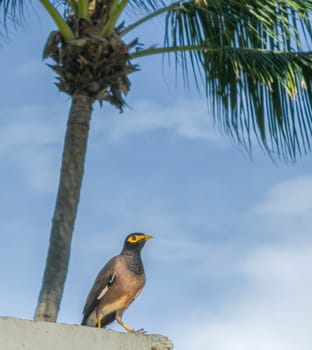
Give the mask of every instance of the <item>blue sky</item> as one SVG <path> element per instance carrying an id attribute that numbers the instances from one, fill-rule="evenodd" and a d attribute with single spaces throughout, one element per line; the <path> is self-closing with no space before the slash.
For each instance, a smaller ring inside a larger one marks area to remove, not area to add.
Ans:
<path id="1" fill-rule="evenodd" d="M 312 194 L 311 155 L 304 156 L 294 165 L 274 164 L 255 147 L 253 160 L 213 127 L 205 100 L 194 91 L 186 91 L 181 84 L 176 85 L 173 74 L 162 68 L 161 57 L 140 59 L 141 71 L 131 76 L 132 88 L 127 100 L 129 106 L 122 115 L 110 106 L 95 107 L 90 134 L 85 175 L 73 240 L 69 271 L 58 321 L 78 325 L 86 296 L 97 273 L 109 258 L 120 251 L 125 236 L 130 232 L 141 231 L 154 235 L 154 239 L 148 242 L 142 253 L 146 268 L 147 284 L 142 294 L 124 315 L 124 321 L 132 327 L 166 335 L 174 341 L 176 349 L 221 350 L 276 350 L 311 349 L 312 234 Z M 0 275 L 2 282 L 0 305 L 0 315 L 32 319 L 45 263 L 51 219 L 56 192 L 66 120 L 70 102 L 67 96 L 57 91 L 54 85 L 54 75 L 41 59 L 42 47 L 53 25 L 36 5 L 37 14 L 31 16 L 23 28 L 11 33 L 9 41 L 3 41 L 0 59 L 2 71 L 0 123 L 1 211 Z M 152 36 L 152 42 L 161 42 L 157 35 L 160 24 L 154 23 L 152 27 L 137 33 L 144 38 Z M 112 329 L 121 330 L 118 325 L 112 325 Z"/>

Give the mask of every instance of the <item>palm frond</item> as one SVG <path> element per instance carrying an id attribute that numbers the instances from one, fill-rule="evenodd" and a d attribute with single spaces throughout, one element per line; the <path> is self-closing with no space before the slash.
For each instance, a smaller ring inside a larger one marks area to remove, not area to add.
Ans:
<path id="1" fill-rule="evenodd" d="M 249 148 L 254 134 L 258 140 L 270 153 L 290 159 L 294 159 L 299 155 L 311 150 L 312 130 L 312 53 L 288 53 L 250 49 L 223 48 L 215 51 L 208 51 L 203 55 L 204 61 L 203 66 L 205 74 L 207 96 L 211 103 L 215 119 L 227 133 Z"/>
<path id="2" fill-rule="evenodd" d="M 3 25 L 6 30 L 7 26 L 7 23 L 10 22 L 14 24 L 17 24 L 23 16 L 23 8 L 24 10 L 23 4 L 24 6 L 23 0 L 0 0 L 0 13 L 2 13 L 2 18 L 0 18 L 0 21 Z"/>
<path id="3" fill-rule="evenodd" d="M 210 0 L 206 2 L 187 1 L 181 2 L 179 7 L 169 11 L 166 16 L 164 48 L 175 52 L 175 60 L 176 70 L 181 72 L 187 84 L 191 75 L 197 85 L 203 80 L 206 85 L 206 93 L 211 102 L 216 121 L 219 121 L 223 129 L 248 148 L 250 148 L 254 133 L 262 146 L 272 154 L 293 159 L 311 149 L 312 123 L 311 115 L 312 107 L 311 83 L 312 79 L 312 52 L 302 52 L 310 50 L 312 31 L 310 16 L 312 8 L 312 1 L 293 0 L 289 1 L 257 0 L 250 1 L 224 0 Z"/>
<path id="4" fill-rule="evenodd" d="M 161 0 L 129 0 L 129 6 L 130 8 L 146 12 L 154 11 L 160 8 L 161 7 L 165 6 L 165 2 Z"/>
<path id="5" fill-rule="evenodd" d="M 0 7 L 2 8 L 4 17 L 5 16 L 8 15 L 20 14 L 23 10 L 23 0 L 0 0 Z"/>
<path id="6" fill-rule="evenodd" d="M 180 2 L 180 7 L 167 12 L 165 27 L 166 28 L 165 41 L 166 46 L 200 45 L 205 42 L 214 47 L 231 47 L 273 49 L 281 51 L 299 50 L 304 46 L 311 45 L 312 28 L 309 13 L 312 9 L 312 1 L 279 1 L 265 0 L 261 1 L 209 0 L 208 5 L 197 6 L 195 1 Z M 305 43 L 301 38 L 305 36 L 309 39 Z"/>
<path id="7" fill-rule="evenodd" d="M 20 24 L 24 16 L 25 7 L 30 6 L 35 3 L 34 1 L 28 0 L 27 2 L 22 0 L 0 0 L 0 11 L 2 18 L 0 16 L 0 25 L 3 25 L 4 30 L 6 30 L 9 23 L 16 25 Z M 57 7 L 62 7 L 62 9 L 67 10 L 69 7 L 69 1 L 65 0 L 52 0 L 49 2 Z M 1 30 L 0 28 L 0 33 L 2 33 Z"/>

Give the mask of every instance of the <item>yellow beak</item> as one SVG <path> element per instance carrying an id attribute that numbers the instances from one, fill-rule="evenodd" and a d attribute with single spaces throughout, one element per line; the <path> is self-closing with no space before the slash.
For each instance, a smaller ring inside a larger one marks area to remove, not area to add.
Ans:
<path id="1" fill-rule="evenodd" d="M 144 235 L 144 237 L 142 237 L 146 240 L 149 240 L 153 238 L 153 236 L 149 235 Z"/>

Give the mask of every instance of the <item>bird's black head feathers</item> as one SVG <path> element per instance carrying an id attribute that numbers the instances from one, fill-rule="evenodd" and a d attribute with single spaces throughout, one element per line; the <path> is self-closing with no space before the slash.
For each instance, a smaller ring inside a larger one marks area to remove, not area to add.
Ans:
<path id="1" fill-rule="evenodd" d="M 131 233 L 126 237 L 123 248 L 121 254 L 128 254 L 135 253 L 139 253 L 145 244 L 147 240 L 151 239 L 153 237 L 152 236 L 144 234 L 145 233 Z"/>

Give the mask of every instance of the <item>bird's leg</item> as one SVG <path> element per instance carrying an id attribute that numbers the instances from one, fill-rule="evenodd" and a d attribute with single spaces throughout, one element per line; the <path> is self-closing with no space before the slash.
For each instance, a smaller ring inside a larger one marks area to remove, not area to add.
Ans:
<path id="1" fill-rule="evenodd" d="M 134 332 L 134 330 L 127 325 L 121 320 L 117 320 L 118 323 L 125 329 L 129 332 Z"/>
<path id="2" fill-rule="evenodd" d="M 101 318 L 97 317 L 97 326 L 98 328 L 102 328 L 101 323 Z"/>
<path id="3" fill-rule="evenodd" d="M 125 329 L 129 332 L 134 332 L 134 330 L 124 323 L 121 318 L 122 317 L 122 313 L 121 315 L 118 311 L 116 314 L 116 321 Z"/>

